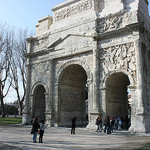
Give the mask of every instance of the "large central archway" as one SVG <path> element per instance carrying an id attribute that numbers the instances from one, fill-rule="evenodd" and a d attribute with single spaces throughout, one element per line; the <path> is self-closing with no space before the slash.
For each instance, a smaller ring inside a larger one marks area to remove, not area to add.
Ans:
<path id="1" fill-rule="evenodd" d="M 85 126 L 86 118 L 86 111 L 87 113 L 86 106 L 86 96 L 87 98 L 86 92 L 87 88 L 86 87 L 87 79 L 87 75 L 85 71 L 80 65 L 75 64 L 69 66 L 64 69 L 60 76 L 59 81 L 58 91 L 59 105 L 58 122 L 59 126 L 71 126 L 71 120 L 70 118 L 72 114 L 76 115 L 77 119 L 76 124 L 77 122 L 77 126 Z"/>
<path id="2" fill-rule="evenodd" d="M 109 76 L 106 82 L 106 114 L 110 115 L 111 116 L 117 116 L 121 117 L 125 119 L 127 118 L 129 109 L 128 104 L 128 87 L 130 84 L 130 82 L 128 76 L 121 72 L 117 72 L 119 73 L 115 73 Z"/>

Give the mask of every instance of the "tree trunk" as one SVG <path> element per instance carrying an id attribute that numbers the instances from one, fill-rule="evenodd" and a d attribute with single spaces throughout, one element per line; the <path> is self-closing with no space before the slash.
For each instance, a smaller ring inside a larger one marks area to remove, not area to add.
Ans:
<path id="1" fill-rule="evenodd" d="M 5 108 L 3 100 L 3 95 L 1 94 L 0 96 L 2 109 L 2 117 L 6 117 L 5 114 Z"/>
<path id="2" fill-rule="evenodd" d="M 22 115 L 23 107 L 23 106 L 22 102 L 19 102 L 19 115 Z"/>

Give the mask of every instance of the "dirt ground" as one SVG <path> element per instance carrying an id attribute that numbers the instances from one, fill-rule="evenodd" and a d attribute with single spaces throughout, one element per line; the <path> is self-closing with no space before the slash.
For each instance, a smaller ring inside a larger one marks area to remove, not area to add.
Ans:
<path id="1" fill-rule="evenodd" d="M 33 143 L 32 140 L 32 135 L 28 132 L 30 132 L 31 126 L 16 126 L 18 127 L 10 126 L 0 126 L 0 150 L 58 150 L 100 150 L 109 149 L 113 150 L 118 149 L 122 150 L 126 149 L 127 150 L 131 149 L 134 150 L 140 147 L 144 144 L 146 143 L 150 143 L 150 134 L 134 134 L 127 131 L 115 131 L 115 133 L 109 134 L 109 135 L 102 132 L 101 133 L 97 133 L 97 132 L 93 130 L 89 130 L 85 128 L 76 128 L 76 134 L 71 136 L 70 132 L 70 128 L 58 128 L 52 127 L 45 130 L 44 138 L 44 142 L 42 143 Z M 37 136 L 37 140 L 38 142 L 38 138 Z"/>

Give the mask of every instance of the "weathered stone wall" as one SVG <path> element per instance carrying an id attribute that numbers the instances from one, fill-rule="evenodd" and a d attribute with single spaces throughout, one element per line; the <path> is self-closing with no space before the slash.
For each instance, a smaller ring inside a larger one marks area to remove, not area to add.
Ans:
<path id="1" fill-rule="evenodd" d="M 112 0 L 67 0 L 52 9 L 54 14 L 53 18 L 50 17 L 42 18 L 37 25 L 37 35 L 28 39 L 28 52 L 26 55 L 27 59 L 28 73 L 26 104 L 24 121 L 26 121 L 30 118 L 33 111 L 33 102 L 35 98 L 33 94 L 37 86 L 42 85 L 45 89 L 45 109 L 46 121 L 50 126 L 55 125 L 61 125 L 65 126 L 70 124 L 67 114 L 76 113 L 80 121 L 84 120 L 81 116 L 86 112 L 84 107 L 76 108 L 80 105 L 83 98 L 81 93 L 85 91 L 85 82 L 88 89 L 88 106 L 89 128 L 95 128 L 95 120 L 98 115 L 100 115 L 104 118 L 107 113 L 111 115 L 121 115 L 121 113 L 127 116 L 127 89 L 130 89 L 132 102 L 131 103 L 131 124 L 130 131 L 145 132 L 150 131 L 149 124 L 150 113 L 149 111 L 150 105 L 149 101 L 150 93 L 150 71 L 149 67 L 150 63 L 149 41 L 150 25 L 149 17 L 148 13 L 147 0 Z M 76 66 L 77 64 L 86 75 L 81 74 L 82 77 L 74 79 L 75 75 L 80 69 L 75 70 L 71 69 L 72 75 L 69 71 L 70 66 Z M 77 80 L 83 77 L 82 87 Z M 62 76 L 66 80 L 61 80 Z M 73 102 L 69 100 L 73 98 Z M 75 106 L 71 106 L 71 102 Z M 63 75 L 65 71 L 65 77 Z M 124 108 L 119 108 L 120 106 Z"/>

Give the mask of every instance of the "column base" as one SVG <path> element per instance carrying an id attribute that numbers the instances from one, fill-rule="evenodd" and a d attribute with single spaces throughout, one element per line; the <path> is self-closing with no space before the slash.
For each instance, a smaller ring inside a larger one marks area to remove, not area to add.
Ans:
<path id="1" fill-rule="evenodd" d="M 52 122 L 53 118 L 52 120 L 53 116 L 54 113 L 53 112 L 45 112 L 46 119 L 46 123 L 48 126 L 49 127 L 53 127 L 54 125 L 53 120 Z"/>
<path id="2" fill-rule="evenodd" d="M 147 116 L 145 116 L 145 113 L 143 107 L 138 107 L 136 110 L 136 115 L 132 118 L 131 119 L 131 127 L 129 129 L 130 132 L 143 133 L 149 132 L 148 131 L 149 129 L 145 126 L 147 126 L 147 122 L 146 119 L 147 121 Z"/>
<path id="3" fill-rule="evenodd" d="M 96 118 L 102 114 L 98 111 L 93 111 L 95 112 L 91 112 L 89 115 L 89 123 L 86 128 L 93 130 L 96 130 L 97 129 L 97 125 L 95 124 L 96 122 Z"/>
<path id="4" fill-rule="evenodd" d="M 23 111 L 22 120 L 22 124 L 24 125 L 26 125 L 30 124 L 31 118 L 30 113 L 24 112 Z"/>
<path id="5" fill-rule="evenodd" d="M 136 110 L 136 115 L 144 115 L 144 107 L 137 107 Z"/>

